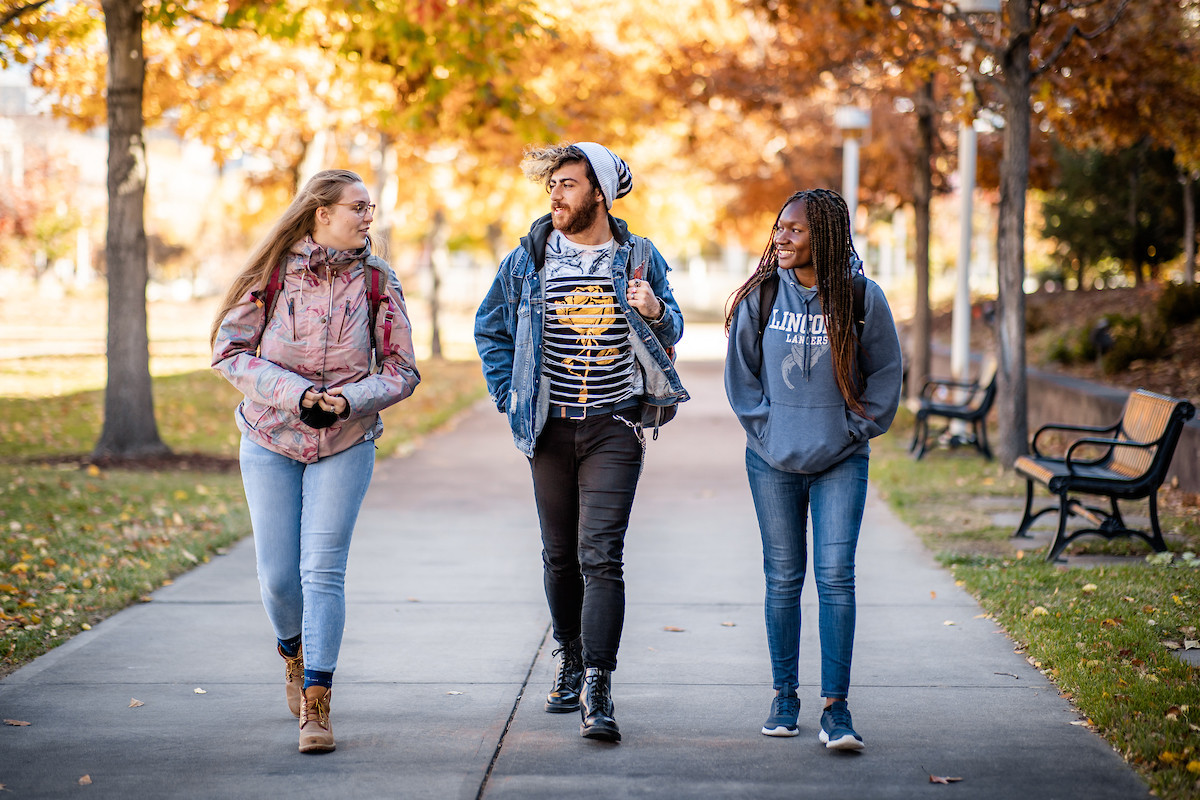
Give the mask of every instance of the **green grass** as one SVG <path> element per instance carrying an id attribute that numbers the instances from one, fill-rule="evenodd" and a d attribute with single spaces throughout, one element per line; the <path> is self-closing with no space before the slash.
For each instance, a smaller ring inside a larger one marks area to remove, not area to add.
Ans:
<path id="1" fill-rule="evenodd" d="M 172 577 L 210 558 L 249 532 L 249 520 L 238 475 L 176 472 L 164 473 L 62 469 L 45 466 L 0 466 L 0 630 L 0 674 L 5 674 L 146 595 Z"/>
<path id="2" fill-rule="evenodd" d="M 1023 501 L 1025 481 L 965 449 L 931 451 L 918 463 L 906 454 L 912 416 L 903 410 L 891 432 L 872 443 L 871 478 L 883 497 L 968 590 L 1017 643 L 1017 649 L 1050 678 L 1090 722 L 1143 775 L 1160 798 L 1200 797 L 1200 670 L 1179 661 L 1171 648 L 1200 637 L 1200 569 L 1179 564 L 1154 565 L 1145 561 L 1072 570 L 1044 562 L 1044 550 L 1018 550 L 1009 539 L 1015 526 L 995 526 L 990 517 L 1004 498 Z M 1200 512 L 1182 492 L 1160 493 L 1161 522 L 1175 549 L 1200 552 Z M 1070 554 L 1149 554 L 1149 547 L 1139 540 L 1104 541 L 1090 536 L 1068 548 Z M 1129 505 L 1130 513 L 1145 513 L 1145 503 Z M 1044 502 L 1049 498 L 1042 490 L 1036 497 Z"/>
<path id="3" fill-rule="evenodd" d="M 157 423 L 162 440 L 176 452 L 194 452 L 236 458 L 239 440 L 233 412 L 243 396 L 215 372 L 206 370 L 153 379 Z M 88 391 L 62 396 L 38 398 L 0 398 L 0 459 L 6 460 L 88 454 L 98 439 L 103 421 L 103 391 Z M 419 436 L 430 432 L 486 393 L 478 362 L 466 361 L 426 361 L 419 365 L 423 380 L 411 397 L 384 412 L 385 433 L 378 443 L 378 458 L 389 456 Z"/>
<path id="4" fill-rule="evenodd" d="M 103 411 L 103 392 L 87 391 L 58 397 L 0 399 L 0 677 L 141 598 L 174 576 L 215 556 L 251 531 L 239 475 L 233 472 L 98 470 L 94 465 L 82 470 L 72 459 L 85 459 L 99 435 Z M 235 458 L 239 440 L 233 412 L 242 395 L 216 374 L 207 370 L 153 379 L 157 418 L 162 439 L 176 452 Z M 485 394 L 479 363 L 431 361 L 420 364 L 423 380 L 412 397 L 384 412 L 385 433 L 378 442 L 377 457 L 383 458 L 414 446 L 417 441 Z"/>

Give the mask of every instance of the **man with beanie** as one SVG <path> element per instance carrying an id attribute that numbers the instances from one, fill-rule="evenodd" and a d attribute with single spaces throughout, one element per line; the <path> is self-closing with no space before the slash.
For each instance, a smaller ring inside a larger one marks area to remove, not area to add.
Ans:
<path id="1" fill-rule="evenodd" d="M 550 213 L 535 221 L 519 246 L 505 257 L 476 317 L 475 336 L 491 398 L 508 417 L 516 445 L 530 460 L 543 546 L 544 582 L 559 659 L 545 711 L 555 713 L 582 712 L 581 736 L 611 742 L 621 741 L 610 690 L 624 616 L 623 544 L 645 451 L 643 424 L 655 426 L 669 416 L 663 413 L 689 398 L 672 365 L 671 350 L 682 334 L 683 320 L 667 283 L 667 264 L 650 242 L 629 233 L 626 223 L 608 213 L 614 201 L 632 190 L 632 175 L 626 163 L 603 145 L 588 142 L 527 149 L 522 167 L 528 179 L 545 185 L 550 197 Z"/>

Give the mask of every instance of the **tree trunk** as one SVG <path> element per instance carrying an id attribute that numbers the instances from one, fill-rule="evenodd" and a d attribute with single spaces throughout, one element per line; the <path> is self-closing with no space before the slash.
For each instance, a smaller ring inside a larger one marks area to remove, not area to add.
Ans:
<path id="1" fill-rule="evenodd" d="M 440 292 L 441 268 L 445 259 L 448 231 L 444 211 L 440 208 L 435 212 L 428 240 L 428 264 L 430 271 L 430 292 L 429 303 L 431 334 L 431 358 L 441 358 L 443 354 L 441 343 L 439 314 L 440 310 Z"/>
<path id="2" fill-rule="evenodd" d="M 1185 170 L 1183 198 L 1184 206 L 1184 252 L 1183 273 L 1185 285 L 1194 285 L 1195 281 L 1196 255 L 1197 246 L 1196 237 L 1196 217 L 1194 193 L 1194 179 L 1190 170 Z"/>
<path id="3" fill-rule="evenodd" d="M 1139 183 L 1139 159 L 1135 158 L 1134 162 L 1130 167 L 1128 178 L 1129 186 L 1129 194 L 1126 220 L 1129 230 L 1129 263 L 1135 277 L 1135 286 L 1142 287 L 1144 279 L 1138 244 L 1137 200 Z"/>
<path id="4" fill-rule="evenodd" d="M 1030 0 L 1009 0 L 1008 6 L 1011 34 L 1002 62 L 1005 94 L 1003 141 L 1003 152 L 1000 169 L 1000 193 L 998 235 L 998 274 L 997 343 L 998 363 L 996 404 L 999 426 L 997 457 L 1006 468 L 1011 466 L 1017 457 L 1028 452 L 1027 386 L 1025 341 L 1024 248 L 1026 195 L 1029 181 L 1031 72 L 1030 59 L 1031 16 Z"/>
<path id="5" fill-rule="evenodd" d="M 932 167 L 934 132 L 934 89 L 932 79 L 918 88 L 916 105 L 918 130 L 916 162 L 914 176 L 914 207 L 915 233 L 914 254 L 916 277 L 916 299 L 908 349 L 910 362 L 907 387 L 909 398 L 918 397 L 931 372 L 931 313 L 929 299 L 930 260 L 929 256 L 930 234 L 930 205 L 932 194 Z"/>
<path id="6" fill-rule="evenodd" d="M 149 366 L 146 296 L 148 269 L 143 207 L 147 172 L 142 113 L 144 70 L 142 33 L 143 13 L 141 0 L 102 0 L 108 44 L 107 104 L 109 145 L 108 158 L 108 219 L 106 249 L 108 295 L 107 374 L 104 427 L 93 455 L 99 457 L 139 457 L 170 452 L 160 438 L 156 424 Z"/>

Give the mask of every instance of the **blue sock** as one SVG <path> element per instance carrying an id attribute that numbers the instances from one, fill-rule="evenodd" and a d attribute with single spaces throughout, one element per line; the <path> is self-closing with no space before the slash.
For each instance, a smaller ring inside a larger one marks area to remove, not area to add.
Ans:
<path id="1" fill-rule="evenodd" d="M 333 673 L 316 670 L 311 670 L 306 668 L 304 672 L 304 688 L 305 690 L 311 686 L 320 686 L 331 689 L 333 677 Z"/>
<path id="2" fill-rule="evenodd" d="M 300 653 L 302 638 L 302 634 L 287 640 L 279 639 L 277 640 L 280 647 L 285 655 L 290 658 L 294 658 Z"/>

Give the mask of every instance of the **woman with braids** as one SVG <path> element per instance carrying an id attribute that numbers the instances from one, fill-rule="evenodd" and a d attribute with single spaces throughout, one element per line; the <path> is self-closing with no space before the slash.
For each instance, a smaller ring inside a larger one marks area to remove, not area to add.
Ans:
<path id="1" fill-rule="evenodd" d="M 352 531 L 373 472 L 375 441 L 383 431 L 379 412 L 411 395 L 419 380 L 401 287 L 385 260 L 371 254 L 369 232 L 374 206 L 359 175 L 345 170 L 326 170 L 312 177 L 253 251 L 227 293 L 212 325 L 213 367 L 245 395 L 234 416 L 241 432 L 240 467 L 252 523 L 262 599 L 285 664 L 285 695 L 290 712 L 299 719 L 299 751 L 316 754 L 336 749 L 330 719 L 331 686 L 345 624 L 344 582 Z"/>
<path id="2" fill-rule="evenodd" d="M 806 529 L 809 509 L 813 519 L 813 558 L 819 601 L 822 712 L 818 739 L 832 750 L 862 750 L 864 741 L 854 730 L 847 703 L 856 612 L 854 562 L 867 488 L 869 439 L 887 431 L 897 409 L 901 382 L 901 350 L 890 310 L 879 286 L 864 277 L 852 243 L 846 202 L 833 191 L 817 189 L 795 193 L 783 205 L 756 273 L 734 294 L 726 323 L 729 337 L 725 376 L 727 396 L 747 434 L 746 465 L 763 544 L 766 585 L 765 613 L 775 695 L 762 733 L 771 736 L 797 736 L 800 700 L 797 694 L 801 592 L 807 568 Z"/>

